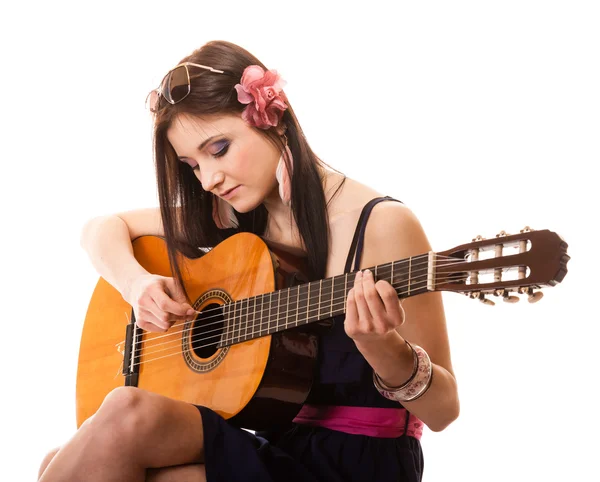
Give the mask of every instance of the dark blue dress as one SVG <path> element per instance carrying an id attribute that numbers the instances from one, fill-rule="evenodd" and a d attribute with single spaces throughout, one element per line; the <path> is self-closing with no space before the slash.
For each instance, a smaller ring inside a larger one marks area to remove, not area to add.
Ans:
<path id="1" fill-rule="evenodd" d="M 212 410 L 199 406 L 203 421 L 205 448 L 205 467 L 208 482 L 280 482 L 362 482 L 366 481 L 389 482 L 393 481 L 412 482 L 422 481 L 423 459 L 420 441 L 414 437 L 406 434 L 396 438 L 379 438 L 342 432 L 322 427 L 296 424 L 282 434 L 253 433 L 234 427 Z M 317 405 L 392 408 L 402 408 L 398 403 L 385 399 L 376 391 L 372 381 L 372 370 L 351 339 L 345 334 L 342 317 L 337 317 L 332 328 L 321 336 L 319 346 L 319 369 L 306 404 Z M 394 199 L 387 197 L 374 199 L 367 204 L 361 214 L 344 271 L 350 273 L 353 259 L 357 270 L 360 264 L 367 220 L 374 205 L 381 201 Z"/>

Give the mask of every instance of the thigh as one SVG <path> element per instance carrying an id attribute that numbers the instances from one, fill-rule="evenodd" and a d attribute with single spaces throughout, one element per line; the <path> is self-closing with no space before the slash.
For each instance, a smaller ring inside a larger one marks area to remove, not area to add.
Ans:
<path id="1" fill-rule="evenodd" d="M 146 475 L 146 482 L 206 482 L 206 477 L 204 465 L 198 464 L 190 464 L 181 466 L 158 469 L 148 469 Z"/>
<path id="2" fill-rule="evenodd" d="M 128 451 L 145 468 L 157 468 L 199 463 L 204 461 L 203 425 L 201 415 L 196 406 L 141 389 L 132 387 L 120 387 L 109 394 L 90 423 L 99 430 L 107 431 L 118 446 L 120 452 Z"/>

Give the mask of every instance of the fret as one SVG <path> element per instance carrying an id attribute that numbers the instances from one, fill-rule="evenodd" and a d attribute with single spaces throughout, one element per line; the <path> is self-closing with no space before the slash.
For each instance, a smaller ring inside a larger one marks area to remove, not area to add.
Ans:
<path id="1" fill-rule="evenodd" d="M 239 313 L 239 322 L 241 327 L 242 325 L 242 330 L 247 330 L 248 324 L 248 320 L 244 318 L 247 312 L 247 308 L 245 309 L 244 310 L 244 305 L 245 299 L 243 299 L 238 302 L 240 306 L 238 311 Z"/>
<path id="2" fill-rule="evenodd" d="M 282 328 L 281 324 L 282 325 L 281 321 L 283 317 L 285 309 L 284 308 L 285 305 L 282 302 L 282 297 L 286 297 L 285 296 L 286 291 L 282 290 L 279 290 L 278 293 L 277 310 L 276 321 L 274 329 L 273 328 L 273 333 L 278 331 Z"/>
<path id="3" fill-rule="evenodd" d="M 271 317 L 271 313 L 272 297 L 272 293 L 269 293 L 269 307 L 267 313 L 267 321 L 266 332 L 268 333 L 270 329 Z M 261 322 L 260 330 L 259 331 L 263 332 L 263 327 Z"/>
<path id="4" fill-rule="evenodd" d="M 298 298 L 297 303 L 298 307 L 296 315 L 296 326 L 299 326 L 299 324 L 305 324 L 308 317 L 308 313 L 307 309 L 308 305 L 308 291 L 310 284 L 306 284 L 298 286 Z"/>
<path id="5" fill-rule="evenodd" d="M 410 296 L 411 284 L 411 280 L 412 262 L 412 257 L 409 258 L 408 277 L 408 287 L 407 296 Z"/>
<path id="6" fill-rule="evenodd" d="M 270 316 L 270 300 L 269 298 L 269 303 L 265 302 L 268 295 L 270 298 L 270 293 L 263 295 L 262 296 L 264 302 L 261 308 L 260 318 L 257 324 L 259 331 L 262 331 L 264 326 L 267 322 Z"/>
<path id="7" fill-rule="evenodd" d="M 323 280 L 320 280 L 319 287 L 319 292 L 317 304 L 318 306 L 317 316 L 317 320 L 320 320 L 320 316 L 321 300 L 322 288 Z"/>
<path id="8" fill-rule="evenodd" d="M 260 319 L 260 315 L 258 314 L 257 316 L 257 309 L 256 307 L 258 296 L 254 296 L 253 318 L 252 321 L 253 325 L 257 325 L 258 324 L 257 319 Z"/>
<path id="9" fill-rule="evenodd" d="M 246 309 L 245 313 L 246 321 L 246 326 L 253 327 L 255 324 L 254 314 L 252 310 L 251 309 L 251 298 L 247 298 L 246 303 Z"/>
<path id="10" fill-rule="evenodd" d="M 312 286 L 312 283 L 308 283 L 307 288 L 307 295 L 306 314 L 306 318 L 305 323 L 309 321 L 308 320 L 310 315 L 309 309 L 311 298 L 310 290 Z"/>
<path id="11" fill-rule="evenodd" d="M 269 323 L 265 334 L 269 334 L 277 331 L 278 325 L 278 315 L 279 305 L 276 301 L 278 294 L 273 297 L 274 293 L 270 294 L 270 310 Z M 280 292 L 275 292 L 276 293 Z"/>
<path id="12" fill-rule="evenodd" d="M 238 339 L 239 342 L 244 341 L 246 326 L 242 321 L 242 306 L 243 300 L 235 301 L 235 317 L 239 332 Z"/>
<path id="13" fill-rule="evenodd" d="M 233 307 L 233 315 L 232 319 L 234 338 L 237 338 L 237 342 L 239 342 L 240 341 L 241 329 L 240 325 L 237 320 L 236 316 L 237 312 L 237 307 L 238 303 L 235 301 L 232 303 Z M 236 330 L 237 328 L 237 337 L 235 336 Z"/>
<path id="14" fill-rule="evenodd" d="M 330 317 L 334 316 L 333 315 L 334 301 L 334 295 L 335 289 L 334 289 L 336 277 L 335 277 L 331 279 L 331 294 L 330 313 Z"/>
<path id="15" fill-rule="evenodd" d="M 227 303 L 222 305 L 222 311 L 224 323 L 225 330 L 224 331 L 224 337 L 221 338 L 221 344 L 218 348 L 229 345 L 230 322 L 228 313 L 231 305 Z"/>
<path id="16" fill-rule="evenodd" d="M 347 312 L 346 311 L 346 306 L 348 291 L 349 291 L 348 288 L 347 284 L 348 282 L 348 273 L 346 273 L 345 276 L 344 288 L 343 297 L 343 313 Z"/>
<path id="17" fill-rule="evenodd" d="M 320 284 L 319 305 L 319 310 L 318 314 L 317 319 L 320 320 L 327 318 L 331 316 L 332 296 L 332 290 L 329 285 L 333 286 L 333 278 L 327 278 L 329 279 L 322 280 Z"/>
<path id="18" fill-rule="evenodd" d="M 285 327 L 287 330 L 288 326 L 289 306 L 290 296 L 290 291 L 291 291 L 290 287 L 288 287 L 287 292 L 287 300 L 285 312 Z"/>

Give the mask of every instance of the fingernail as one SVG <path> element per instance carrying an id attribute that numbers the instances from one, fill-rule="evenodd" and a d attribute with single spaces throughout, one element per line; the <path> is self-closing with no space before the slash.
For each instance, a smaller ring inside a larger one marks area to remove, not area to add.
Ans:
<path id="1" fill-rule="evenodd" d="M 186 314 L 190 316 L 196 314 L 196 311 L 192 309 L 189 309 Z"/>
<path id="2" fill-rule="evenodd" d="M 365 269 L 367 270 L 364 270 L 364 274 L 368 276 L 372 274 L 370 270 L 369 269 Z"/>

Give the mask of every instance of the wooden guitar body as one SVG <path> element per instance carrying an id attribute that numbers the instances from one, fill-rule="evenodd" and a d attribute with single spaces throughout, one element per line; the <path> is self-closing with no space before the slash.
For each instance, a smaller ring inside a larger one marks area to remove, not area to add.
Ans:
<path id="1" fill-rule="evenodd" d="M 310 390 L 317 353 L 317 336 L 305 327 L 277 333 L 226 346 L 217 346 L 222 331 L 228 329 L 218 315 L 226 303 L 282 289 L 297 269 L 283 256 L 275 256 L 261 239 L 254 235 L 243 233 L 230 237 L 199 259 L 182 258 L 181 266 L 185 286 L 195 309 L 202 312 L 195 321 L 175 324 L 165 333 L 144 332 L 136 327 L 135 353 L 127 352 L 125 345 L 127 326 L 131 323 L 132 310 L 117 290 L 100 278 L 92 296 L 82 332 L 77 375 L 77 427 L 96 412 L 107 394 L 115 388 L 129 384 L 179 400 L 209 407 L 238 426 L 256 430 L 272 428 L 292 419 L 300 409 Z M 150 273 L 172 277 L 165 243 L 160 237 L 144 236 L 133 242 L 135 257 Z M 127 378 L 122 372 L 127 363 L 138 368 L 137 376 Z"/>

